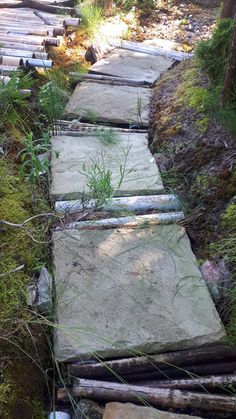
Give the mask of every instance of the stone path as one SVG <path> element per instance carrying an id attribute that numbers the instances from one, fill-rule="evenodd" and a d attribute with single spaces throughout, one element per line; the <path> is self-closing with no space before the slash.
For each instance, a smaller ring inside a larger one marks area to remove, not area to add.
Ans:
<path id="1" fill-rule="evenodd" d="M 153 83 L 174 61 L 165 57 L 117 50 L 111 56 L 91 67 L 90 74 L 98 73 L 120 78 L 124 77 L 141 82 L 141 87 L 123 85 L 121 80 L 115 84 L 93 80 L 78 84 L 64 114 L 68 121 L 67 128 L 52 139 L 52 182 L 51 195 L 56 202 L 55 207 L 72 216 L 66 225 L 60 227 L 53 233 L 56 298 L 56 308 L 58 323 L 55 333 L 55 354 L 58 361 L 66 362 L 80 359 L 105 358 L 141 353 L 152 353 L 163 350 L 188 348 L 221 341 L 226 334 L 199 270 L 184 228 L 175 222 L 183 218 L 183 214 L 176 205 L 170 206 L 164 196 L 163 205 L 155 206 L 153 210 L 131 211 L 129 197 L 144 209 L 147 196 L 152 196 L 151 201 L 159 202 L 157 195 L 163 196 L 164 190 L 159 171 L 148 148 L 148 135 L 144 128 L 148 126 L 148 108 L 151 88 L 147 88 L 147 83 Z M 108 175 L 115 196 L 123 198 L 119 201 L 114 200 L 97 213 L 91 201 L 91 190 L 96 191 L 96 177 L 101 173 Z M 77 208 L 84 208 L 88 213 L 92 210 L 92 219 L 88 221 L 81 220 Z M 127 205 L 121 208 L 119 203 L 124 201 L 126 195 Z M 100 122 L 105 124 L 102 133 Z M 109 129 L 111 134 L 103 136 Z M 77 119 L 70 123 L 71 118 Z"/>

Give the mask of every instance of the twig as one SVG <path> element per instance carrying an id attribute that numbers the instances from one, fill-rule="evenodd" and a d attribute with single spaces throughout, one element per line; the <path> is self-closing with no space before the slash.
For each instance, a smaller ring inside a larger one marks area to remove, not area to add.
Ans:
<path id="1" fill-rule="evenodd" d="M 3 277 L 22 270 L 25 268 L 25 265 L 21 265 L 17 267 L 18 268 L 12 269 L 12 270 L 5 273 L 0 274 L 0 277 Z"/>

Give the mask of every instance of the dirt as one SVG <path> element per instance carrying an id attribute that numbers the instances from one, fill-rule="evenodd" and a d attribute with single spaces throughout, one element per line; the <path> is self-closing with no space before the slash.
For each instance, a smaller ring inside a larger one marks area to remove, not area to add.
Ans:
<path id="1" fill-rule="evenodd" d="M 182 83 L 186 83 L 191 65 L 194 69 L 194 63 L 183 62 L 162 77 L 158 83 L 153 95 L 151 105 L 151 112 L 152 138 L 156 137 L 152 143 L 152 152 L 158 153 L 158 158 L 164 162 L 162 177 L 165 185 L 170 191 L 178 193 L 183 203 L 186 216 L 186 225 L 197 258 L 201 259 L 209 256 L 209 244 L 218 240 L 220 234 L 219 229 L 220 218 L 232 198 L 236 193 L 236 169 L 235 165 L 236 147 L 235 139 L 230 136 L 213 116 L 202 113 L 195 107 L 188 106 L 176 96 L 176 91 Z M 204 75 L 199 74 L 198 83 L 200 88 L 206 86 L 207 81 Z"/>
<path id="2" fill-rule="evenodd" d="M 138 22 L 136 26 L 131 24 L 131 38 L 137 41 L 142 41 L 148 39 L 158 38 L 175 41 L 182 44 L 182 49 L 188 51 L 194 48 L 194 47 L 199 40 L 210 38 L 209 37 L 214 27 L 218 12 L 218 8 L 208 8 L 197 5 L 190 2 L 182 2 L 176 1 L 170 2 L 164 0 L 161 2 L 162 6 L 157 7 L 155 11 L 146 13 L 140 10 L 136 11 L 137 20 Z"/>

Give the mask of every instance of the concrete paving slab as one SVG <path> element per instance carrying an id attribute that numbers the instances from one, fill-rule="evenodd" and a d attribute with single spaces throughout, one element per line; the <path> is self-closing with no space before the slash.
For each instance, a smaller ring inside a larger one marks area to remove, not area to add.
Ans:
<path id="1" fill-rule="evenodd" d="M 129 51 L 127 50 L 117 49 L 105 59 L 100 60 L 91 67 L 90 66 L 89 72 L 93 73 L 97 73 L 105 75 L 117 76 L 121 77 L 125 77 L 136 80 L 153 83 L 157 80 L 162 72 L 167 70 L 173 63 L 174 61 L 166 57 L 160 55 L 159 57 L 137 52 Z"/>
<path id="2" fill-rule="evenodd" d="M 131 403 L 124 403 L 112 402 L 106 404 L 105 410 L 104 412 L 103 419 L 202 419 L 198 416 L 191 416 L 183 414 L 179 414 L 158 410 L 151 407 L 143 406 L 138 406 Z"/>
<path id="3" fill-rule="evenodd" d="M 151 227 L 144 229 L 124 229 L 83 231 L 71 230 L 53 232 L 55 277 L 55 283 L 57 300 L 56 309 L 59 327 L 55 327 L 55 355 L 58 361 L 66 361 L 80 359 L 89 359 L 100 356 L 107 358 L 119 356 L 129 356 L 135 353 L 154 353 L 160 351 L 185 349 L 206 344 L 216 343 L 225 338 L 225 332 L 204 281 L 201 276 L 187 236 L 183 228 L 177 225 Z"/>
<path id="4" fill-rule="evenodd" d="M 65 109 L 65 117 L 74 118 L 80 117 L 85 120 L 94 119 L 98 122 L 102 122 L 116 124 L 120 124 L 144 126 L 148 126 L 149 122 L 149 101 L 152 91 L 149 89 L 140 87 L 120 86 L 113 86 L 105 84 L 90 82 L 82 82 L 84 83 L 78 84 L 72 96 Z"/>
<path id="5" fill-rule="evenodd" d="M 86 177 L 82 172 L 84 172 L 83 164 L 89 170 L 96 161 L 100 166 L 110 170 L 112 174 L 112 184 L 116 196 L 150 194 L 157 194 L 163 192 L 163 186 L 158 168 L 152 155 L 148 147 L 148 142 L 146 134 L 130 133 L 119 133 L 115 144 L 108 145 L 104 144 L 96 136 L 78 137 L 56 136 L 51 139 L 52 150 L 51 170 L 52 174 L 51 195 L 57 199 L 75 199 L 85 194 L 89 194 L 89 190 Z M 121 178 L 121 166 L 124 171 L 124 177 L 121 185 L 119 185 Z"/>

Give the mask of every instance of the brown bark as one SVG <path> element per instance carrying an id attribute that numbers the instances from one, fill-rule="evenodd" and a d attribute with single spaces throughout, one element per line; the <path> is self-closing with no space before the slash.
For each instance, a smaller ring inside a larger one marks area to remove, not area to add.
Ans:
<path id="1" fill-rule="evenodd" d="M 69 365 L 69 372 L 76 377 L 89 378 L 114 377 L 115 374 L 119 374 L 125 376 L 137 373 L 137 374 L 149 372 L 158 372 L 158 369 L 162 368 L 166 369 L 169 367 L 181 367 L 194 363 L 196 365 L 204 362 L 219 361 L 226 359 L 229 360 L 236 359 L 236 347 L 232 347 L 223 345 L 222 346 L 210 347 L 204 347 L 197 349 L 193 349 L 168 353 L 128 358 L 111 361 L 103 361 L 91 364 L 76 363 Z"/>
<path id="2" fill-rule="evenodd" d="M 222 101 L 223 103 L 228 102 L 226 101 L 230 99 L 231 94 L 233 94 L 236 87 L 236 14 L 235 12 L 234 22 L 234 26 L 232 44 L 231 48 L 230 55 L 226 71 L 222 92 Z"/>
<path id="3" fill-rule="evenodd" d="M 233 19 L 236 12 L 236 5 L 235 0 L 224 0 L 223 5 L 222 11 L 221 14 L 221 18 L 231 18 Z"/>
<path id="4" fill-rule="evenodd" d="M 154 406 L 169 408 L 185 409 L 191 407 L 192 409 L 199 408 L 202 410 L 209 411 L 236 412 L 236 397 L 225 396 L 196 393 L 178 390 L 174 390 L 137 386 L 89 380 L 77 380 L 73 387 L 71 395 L 76 398 L 89 398 L 97 400 L 108 401 L 134 402 L 142 404 L 149 403 Z M 58 389 L 58 399 L 65 402 L 71 400 L 70 395 L 66 389 Z"/>

